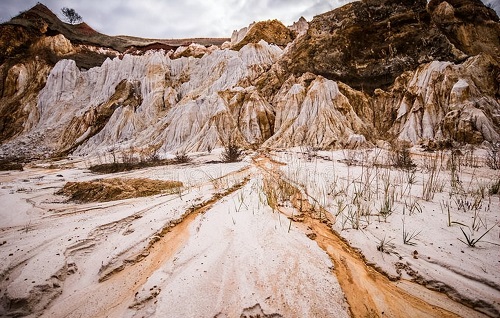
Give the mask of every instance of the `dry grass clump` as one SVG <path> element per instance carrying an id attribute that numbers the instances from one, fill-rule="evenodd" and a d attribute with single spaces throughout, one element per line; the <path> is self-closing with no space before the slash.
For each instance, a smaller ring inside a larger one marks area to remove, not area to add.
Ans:
<path id="1" fill-rule="evenodd" d="M 500 168 L 500 143 L 493 143 L 487 150 L 486 161 L 486 165 L 490 168 L 495 170 L 499 170 Z"/>
<path id="2" fill-rule="evenodd" d="M 243 152 L 243 150 L 238 146 L 234 143 L 230 142 L 229 144 L 224 147 L 224 151 L 221 154 L 221 160 L 226 163 L 238 162 L 242 160 Z"/>
<path id="3" fill-rule="evenodd" d="M 389 155 L 390 162 L 394 167 L 402 169 L 414 169 L 416 166 L 411 157 L 411 154 L 409 149 L 409 145 L 402 143 L 395 145 Z"/>
<path id="4" fill-rule="evenodd" d="M 110 173 L 114 173 L 134 170 L 165 165 L 169 165 L 175 162 L 171 160 L 165 159 L 163 160 L 146 161 L 132 162 L 117 162 L 101 164 L 90 166 L 89 170 L 95 173 L 99 173 L 103 174 Z"/>
<path id="5" fill-rule="evenodd" d="M 23 158 L 6 158 L 4 159 L 0 159 L 0 171 L 18 170 L 22 171 L 23 169 L 23 164 L 22 166 Z"/>
<path id="6" fill-rule="evenodd" d="M 188 163 L 192 161 L 192 158 L 188 156 L 188 154 L 184 151 L 179 151 L 181 152 L 176 152 L 175 159 L 175 163 Z"/>
<path id="7" fill-rule="evenodd" d="M 57 194 L 69 196 L 69 200 L 81 202 L 102 202 L 148 196 L 164 193 L 175 193 L 179 188 L 183 186 L 182 182 L 176 181 L 155 180 L 144 178 L 129 179 L 114 178 L 110 179 L 101 179 L 83 182 L 69 182 L 65 184 L 63 188 L 56 193 Z"/>

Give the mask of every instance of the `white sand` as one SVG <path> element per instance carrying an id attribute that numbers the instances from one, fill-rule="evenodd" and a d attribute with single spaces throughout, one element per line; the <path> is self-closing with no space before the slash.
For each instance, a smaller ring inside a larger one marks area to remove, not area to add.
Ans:
<path id="1" fill-rule="evenodd" d="M 189 164 L 158 167 L 107 175 L 94 175 L 83 169 L 84 163 L 74 162 L 72 168 L 51 169 L 31 167 L 21 172 L 0 172 L 1 223 L 0 227 L 1 289 L 2 307 L 0 313 L 53 317 L 91 317 L 100 316 L 121 317 L 234 317 L 242 315 L 280 315 L 284 317 L 347 317 L 350 313 L 341 287 L 333 270 L 334 266 L 327 253 L 304 234 L 311 232 L 302 223 L 291 223 L 285 216 L 270 208 L 262 182 L 263 170 L 248 157 L 242 162 L 233 164 L 205 163 L 218 158 L 216 153 L 209 155 L 201 153 Z M 288 163 L 280 168 L 287 180 L 302 189 L 313 205 L 324 207 L 335 219 L 333 228 L 361 251 L 367 260 L 389 276 L 418 281 L 433 289 L 439 289 L 452 298 L 493 316 L 500 310 L 499 246 L 500 196 L 487 194 L 488 185 L 498 179 L 498 172 L 484 168 L 463 168 L 459 175 L 466 192 L 462 199 L 472 201 L 474 191 L 484 185 L 486 193 L 478 209 L 476 238 L 493 226 L 491 231 L 473 248 L 459 241 L 465 239 L 457 223 L 447 226 L 447 214 L 441 210 L 440 202 L 451 202 L 451 220 L 472 226 L 474 211 L 457 210 L 454 194 L 450 197 L 449 171 L 441 171 L 438 178 L 443 185 L 431 201 L 422 199 L 422 188 L 427 175 L 422 173 L 422 160 L 416 174 L 416 183 L 409 189 L 404 181 L 405 173 L 394 169 L 367 170 L 359 166 L 347 166 L 340 161 L 346 152 L 321 152 L 310 160 L 297 149 L 275 153 L 275 159 Z M 77 204 L 53 194 L 67 181 L 87 180 L 117 176 L 126 178 L 139 177 L 182 181 L 185 187 L 182 193 L 100 203 Z M 360 229 L 354 230 L 347 211 L 356 209 L 351 195 L 363 185 L 360 175 L 379 176 L 379 192 L 375 191 L 376 181 L 371 181 L 371 201 L 365 191 L 360 204 L 368 208 L 370 215 L 360 217 Z M 383 195 L 382 176 L 388 172 L 396 197 L 392 213 L 385 218 L 378 215 Z M 402 244 L 402 218 L 408 231 L 420 232 L 411 245 Z M 192 208 L 200 208 L 207 203 L 206 209 L 178 224 L 179 220 Z M 394 244 L 388 253 L 378 252 L 377 247 L 384 238 Z M 227 189 L 242 182 L 246 176 L 250 180 L 240 189 L 227 194 Z M 409 202 L 418 202 L 419 209 L 409 213 Z M 443 308 L 461 305 L 445 299 Z M 343 200 L 348 207 L 338 214 L 338 204 Z M 288 202 L 283 202 L 293 214 L 297 214 Z M 173 230 L 165 234 L 166 227 Z"/>

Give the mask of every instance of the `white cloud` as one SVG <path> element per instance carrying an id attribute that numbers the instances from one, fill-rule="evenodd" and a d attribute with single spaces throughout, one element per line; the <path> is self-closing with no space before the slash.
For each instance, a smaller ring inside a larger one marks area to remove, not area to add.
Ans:
<path id="1" fill-rule="evenodd" d="M 254 21 L 260 21 L 270 19 L 278 19 L 288 26 L 303 16 L 310 21 L 314 16 L 345 4 L 353 0 L 207 0 L 203 1 L 191 0 L 94 0 L 40 0 L 55 13 L 61 16 L 60 11 L 62 7 L 74 8 L 90 26 L 103 33 L 111 35 L 123 34 L 154 38 L 211 37 L 230 37 L 233 30 L 242 28 Z M 38 0 L 0 0 L 0 21 L 6 21 L 17 14 L 22 10 L 26 10 L 35 5 Z M 496 0 L 484 0 L 485 3 L 491 3 L 498 6 Z"/>
<path id="2" fill-rule="evenodd" d="M 277 18 L 287 25 L 294 22 L 303 14 L 310 20 L 314 14 L 323 13 L 317 10 L 328 10 L 347 0 L 218 0 L 197 1 L 193 0 L 178 1 L 174 0 L 88 0 L 84 1 L 74 0 L 42 0 L 53 12 L 61 16 L 60 11 L 62 7 L 74 8 L 90 26 L 103 33 L 111 35 L 123 34 L 155 38 L 201 37 L 205 36 L 230 37 L 233 30 L 242 28 L 254 21 L 258 21 Z M 26 10 L 35 5 L 38 0 L 0 0 L 0 21 L 6 21 L 16 15 L 22 10 Z"/>

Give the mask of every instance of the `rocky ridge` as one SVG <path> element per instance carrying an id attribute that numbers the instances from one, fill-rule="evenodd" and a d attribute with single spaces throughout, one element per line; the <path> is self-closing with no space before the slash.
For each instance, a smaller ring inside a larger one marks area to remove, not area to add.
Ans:
<path id="1" fill-rule="evenodd" d="M 25 154 L 30 157 L 65 155 L 71 153 L 82 155 L 132 148 L 161 155 L 181 150 L 202 151 L 226 144 L 230 139 L 246 147 L 289 147 L 306 145 L 325 149 L 375 144 L 381 141 L 407 141 L 414 144 L 432 142 L 477 144 L 500 141 L 500 24 L 497 14 L 477 0 L 415 1 L 364 0 L 355 2 L 318 16 L 308 23 L 303 19 L 287 29 L 278 21 L 260 22 L 234 33 L 231 41 L 180 45 L 170 45 L 166 42 L 100 35 L 86 25 L 72 26 L 64 24 L 40 4 L 1 26 L 0 87 L 0 154 L 5 157 Z"/>

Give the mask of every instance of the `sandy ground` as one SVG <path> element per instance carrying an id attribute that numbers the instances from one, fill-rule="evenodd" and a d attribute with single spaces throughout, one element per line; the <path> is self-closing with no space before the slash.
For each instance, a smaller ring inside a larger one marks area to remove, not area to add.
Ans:
<path id="1" fill-rule="evenodd" d="M 343 152 L 321 152 L 310 157 L 299 148 L 275 153 L 273 157 L 255 154 L 238 163 L 213 163 L 216 154 L 197 154 L 194 162 L 105 175 L 90 174 L 84 162 L 76 159 L 59 162 L 52 170 L 45 164 L 34 165 L 22 171 L 0 172 L 0 257 L 4 260 L 0 266 L 0 315 L 5 316 L 83 317 L 320 317 L 378 316 L 467 317 L 498 316 L 500 306 L 499 243 L 499 196 L 486 194 L 470 210 L 465 202 L 457 208 L 458 196 L 452 195 L 448 170 L 441 170 L 438 178 L 443 184 L 429 201 L 423 198 L 422 188 L 426 181 L 425 160 L 417 156 L 416 182 L 408 189 L 405 173 L 395 169 L 368 170 L 359 165 L 345 165 Z M 55 193 L 67 183 L 117 177 L 181 181 L 185 186 L 177 193 L 99 203 L 74 203 Z M 482 187 L 486 189 L 499 174 L 486 168 L 462 168 L 459 177 L 467 189 L 459 196 L 464 202 L 474 201 L 474 191 Z M 389 174 L 395 198 L 391 213 L 382 217 L 378 211 L 384 196 L 384 173 Z M 368 173 L 368 184 L 361 199 L 371 213 L 360 214 L 357 224 L 352 216 L 361 203 L 352 199 Z M 473 227 L 474 239 L 493 227 L 473 248 L 457 239 L 466 240 L 460 229 L 469 230 L 465 225 Z M 406 230 L 421 232 L 407 246 L 402 239 L 403 216 Z M 448 226 L 448 216 L 440 208 L 445 204 L 450 205 L 452 225 Z M 383 252 L 376 248 L 384 238 L 388 241 Z M 381 180 L 377 188 L 376 178 Z"/>
<path id="2" fill-rule="evenodd" d="M 402 279 L 416 281 L 430 289 L 442 292 L 451 298 L 492 316 L 498 316 L 500 308 L 500 273 L 497 268 L 500 263 L 500 202 L 498 194 L 488 194 L 489 187 L 500 180 L 500 173 L 481 164 L 482 153 L 477 153 L 475 167 L 467 167 L 465 163 L 457 170 L 458 185 L 452 186 L 450 169 L 445 167 L 449 158 L 444 157 L 442 167 L 435 172 L 436 191 L 431 198 L 425 198 L 423 189 L 429 184 L 429 166 L 433 166 L 432 154 L 416 153 L 413 157 L 417 166 L 412 184 L 408 184 L 409 172 L 391 167 L 373 165 L 374 160 L 384 164 L 384 153 L 380 149 L 362 150 L 357 151 L 321 152 L 311 158 L 306 151 L 296 150 L 277 153 L 276 159 L 288 163 L 280 169 L 286 179 L 303 189 L 311 201 L 327 210 L 333 219 L 332 229 L 341 236 L 353 247 L 361 251 L 367 263 L 394 280 Z M 394 200 L 390 213 L 382 215 L 386 179 L 389 196 Z M 474 247 L 468 246 L 461 228 L 475 239 L 488 232 Z M 403 242 L 403 223 L 406 232 L 419 234 L 407 245 Z M 345 160 L 354 158 L 360 164 L 346 165 Z M 388 242 L 384 253 L 378 249 L 382 241 Z"/>

